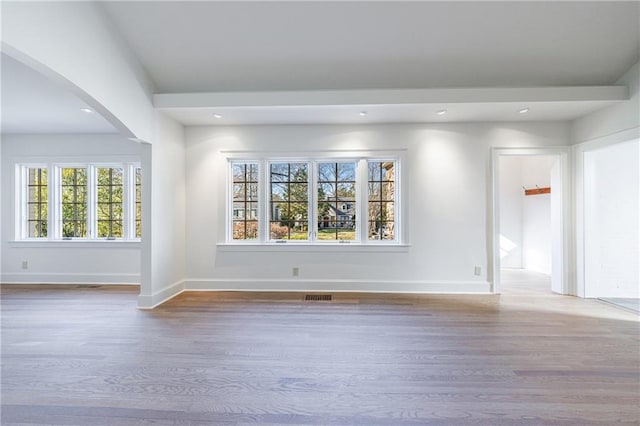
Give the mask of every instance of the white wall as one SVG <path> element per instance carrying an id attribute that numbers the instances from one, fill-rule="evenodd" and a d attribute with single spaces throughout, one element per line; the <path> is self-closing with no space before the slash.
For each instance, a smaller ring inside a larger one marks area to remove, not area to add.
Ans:
<path id="1" fill-rule="evenodd" d="M 15 163 L 21 161 L 47 161 L 53 158 L 58 159 L 85 161 L 116 161 L 125 157 L 131 161 L 140 161 L 141 146 L 117 135 L 2 135 L 2 194 L 1 198 L 3 219 L 2 226 L 2 274 L 0 279 L 2 283 L 117 283 L 140 284 L 140 242 L 35 242 L 13 241 L 15 237 L 15 193 L 14 189 L 15 175 Z M 22 264 L 24 260 L 28 261 L 28 270 L 22 270 Z"/>
<path id="2" fill-rule="evenodd" d="M 186 247 L 185 238 L 185 161 L 184 130 L 183 126 L 157 110 L 153 118 L 153 145 L 143 145 L 143 184 L 148 189 L 143 202 L 143 234 L 143 247 L 142 266 L 149 274 L 144 274 L 138 304 L 142 308 L 151 308 L 184 289 Z"/>
<path id="3" fill-rule="evenodd" d="M 640 63 L 636 63 L 633 67 L 626 72 L 615 84 L 629 86 L 630 100 L 616 104 L 610 107 L 595 112 L 575 120 L 572 127 L 572 139 L 573 143 L 581 143 L 613 135 L 626 130 L 637 128 L 640 124 Z"/>
<path id="4" fill-rule="evenodd" d="M 585 216 L 587 212 L 584 197 L 586 191 L 584 163 L 586 153 L 593 151 L 640 138 L 640 63 L 636 63 L 616 84 L 624 84 L 629 86 L 631 95 L 630 100 L 593 113 L 576 120 L 572 124 L 573 159 L 574 183 L 574 203 L 575 219 L 574 223 L 575 247 L 574 257 L 575 269 L 576 295 L 585 297 L 585 271 L 587 267 L 585 259 L 586 238 L 585 231 Z"/>
<path id="5" fill-rule="evenodd" d="M 620 143 L 597 150 L 586 152 L 584 168 L 586 181 L 585 190 L 585 277 L 587 297 L 619 297 L 636 298 L 640 297 L 640 236 L 639 232 L 640 204 L 640 139 L 624 143 Z"/>
<path id="6" fill-rule="evenodd" d="M 506 268 L 523 268 L 523 244 L 522 240 L 523 234 L 522 228 L 523 214 L 522 163 L 522 157 L 516 156 L 501 156 L 499 161 L 500 193 L 500 235 L 501 267 Z"/>
<path id="7" fill-rule="evenodd" d="M 569 136 L 567 123 L 506 123 L 499 124 L 321 126 L 189 127 L 186 132 L 187 196 L 187 288 L 368 290 L 393 291 L 458 291 L 485 292 L 490 290 L 487 280 L 487 207 L 490 146 L 515 147 L 530 147 L 567 145 Z M 316 252 L 276 247 L 269 251 L 238 252 L 215 245 L 224 240 L 224 186 L 227 161 L 221 151 L 230 150 L 267 151 L 287 153 L 309 150 L 345 150 L 404 149 L 406 153 L 405 199 L 410 248 L 404 252 L 363 253 L 355 246 L 338 247 L 332 252 Z M 300 267 L 300 278 L 292 278 L 292 267 Z M 483 268 L 480 276 L 474 276 L 474 265 Z"/>
<path id="8" fill-rule="evenodd" d="M 524 269 L 530 270 L 550 275 L 552 270 L 552 244 L 551 221 L 551 194 L 541 194 L 539 195 L 523 196 L 523 265 Z M 542 156 L 540 157 L 527 157 L 522 159 L 522 185 L 528 189 L 537 187 L 551 187 L 551 168 L 554 161 L 554 157 Z"/>

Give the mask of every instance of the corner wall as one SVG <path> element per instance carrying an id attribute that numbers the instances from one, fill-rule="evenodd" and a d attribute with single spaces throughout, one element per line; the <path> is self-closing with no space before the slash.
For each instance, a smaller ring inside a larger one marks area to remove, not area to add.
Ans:
<path id="1" fill-rule="evenodd" d="M 574 177 L 574 205 L 575 219 L 574 226 L 575 246 L 573 263 L 575 264 L 575 281 L 577 285 L 577 295 L 585 298 L 585 246 L 587 237 L 585 233 L 585 216 L 586 212 L 585 199 L 585 154 L 590 151 L 601 149 L 620 143 L 640 139 L 640 62 L 629 69 L 616 83 L 627 85 L 631 95 L 629 100 L 590 114 L 574 121 L 571 127 L 573 148 L 572 150 Z"/>
<path id="2" fill-rule="evenodd" d="M 153 123 L 153 145 L 144 145 L 143 164 L 143 187 L 149 188 L 143 202 L 143 233 L 143 245 L 142 268 L 149 271 L 148 276 L 144 274 L 138 304 L 139 308 L 151 308 L 176 295 L 184 289 L 186 245 L 185 226 L 185 160 L 184 127 L 161 112 L 154 110 Z"/>
<path id="3" fill-rule="evenodd" d="M 567 123 L 552 123 L 501 123 L 425 125 L 305 126 L 188 127 L 186 132 L 187 242 L 187 289 L 382 291 L 490 292 L 487 273 L 488 221 L 487 214 L 490 147 L 539 147 L 568 145 L 569 129 Z M 225 188 L 227 166 L 223 150 L 282 153 L 333 150 L 406 150 L 404 190 L 406 221 L 410 247 L 403 251 L 362 252 L 356 245 L 320 251 L 304 248 L 271 247 L 267 249 L 237 249 L 215 244 L 224 242 Z M 292 278 L 292 267 L 299 267 L 300 277 Z M 481 266 L 481 275 L 474 276 L 474 266 Z"/>
<path id="4" fill-rule="evenodd" d="M 587 184 L 585 194 L 585 297 L 609 297 L 636 298 L 640 297 L 640 209 L 640 139 L 585 152 L 585 179 Z"/>

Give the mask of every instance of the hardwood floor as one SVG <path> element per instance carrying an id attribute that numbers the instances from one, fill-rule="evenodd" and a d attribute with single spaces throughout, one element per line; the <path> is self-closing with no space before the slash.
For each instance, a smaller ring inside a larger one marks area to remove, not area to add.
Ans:
<path id="1" fill-rule="evenodd" d="M 640 424 L 639 324 L 637 316 L 596 301 L 517 290 L 498 296 L 466 295 L 410 295 L 336 294 L 333 302 L 303 302 L 303 294 L 231 293 L 186 292 L 153 311 L 136 310 L 136 287 L 89 288 L 38 286 L 2 286 L 2 425 L 52 424 L 59 425 L 294 425 L 317 424 L 340 425 L 585 425 Z"/>

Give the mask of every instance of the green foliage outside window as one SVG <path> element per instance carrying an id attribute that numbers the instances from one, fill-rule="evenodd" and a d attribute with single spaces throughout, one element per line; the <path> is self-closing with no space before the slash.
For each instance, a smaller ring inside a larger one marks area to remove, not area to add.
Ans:
<path id="1" fill-rule="evenodd" d="M 97 238 L 122 238 L 124 233 L 123 230 L 123 169 L 119 168 L 97 168 L 97 226 Z"/>
<path id="2" fill-rule="evenodd" d="M 87 238 L 87 170 L 83 168 L 63 168 L 61 171 L 61 192 L 62 200 L 61 204 L 62 210 L 62 234 L 63 238 Z"/>
<path id="3" fill-rule="evenodd" d="M 47 237 L 48 233 L 48 170 L 45 168 L 27 168 L 28 181 L 27 185 L 28 191 L 27 209 L 28 233 L 28 238 L 42 238 Z"/>

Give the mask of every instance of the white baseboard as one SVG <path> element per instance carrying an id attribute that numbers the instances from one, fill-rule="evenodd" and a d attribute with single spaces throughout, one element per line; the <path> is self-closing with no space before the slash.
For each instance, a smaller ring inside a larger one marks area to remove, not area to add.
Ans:
<path id="1" fill-rule="evenodd" d="M 187 279 L 170 284 L 163 289 L 150 295 L 138 295 L 138 309 L 153 309 L 185 291 L 261 291 L 308 292 L 312 291 L 333 292 L 392 293 L 429 293 L 452 294 L 486 294 L 491 293 L 490 283 L 485 281 L 424 281 L 356 280 L 313 279 Z M 1 283 L 36 284 L 132 284 L 139 285 L 139 276 L 123 274 L 118 275 L 84 274 L 4 274 Z M 138 281 L 131 278 L 136 277 Z"/>
<path id="2" fill-rule="evenodd" d="M 397 293 L 429 293 L 458 294 L 462 293 L 481 294 L 491 293 L 490 283 L 485 281 L 417 281 L 399 280 L 395 281 L 387 280 L 345 280 L 323 279 L 186 279 L 184 289 L 188 291 L 285 291 L 306 292 L 311 291 L 344 292 Z"/>
<path id="3" fill-rule="evenodd" d="M 138 295 L 138 309 L 152 309 L 158 306 L 185 291 L 185 281 L 181 280 L 172 284 L 157 292 L 151 295 Z"/>
<path id="4" fill-rule="evenodd" d="M 103 274 L 95 273 L 91 274 L 75 273 L 26 273 L 6 273 L 1 275 L 0 280 L 0 284 L 87 284 L 116 285 L 140 285 L 141 279 L 140 274 Z"/>

